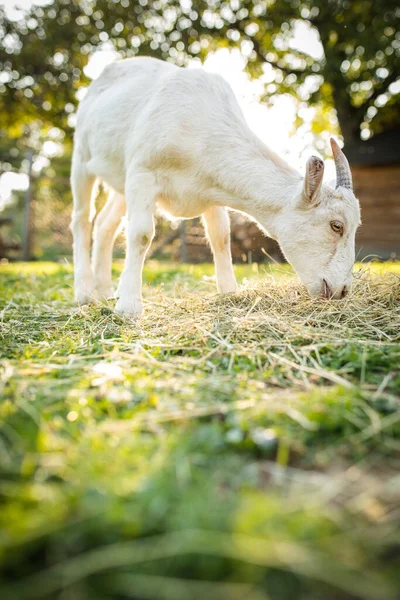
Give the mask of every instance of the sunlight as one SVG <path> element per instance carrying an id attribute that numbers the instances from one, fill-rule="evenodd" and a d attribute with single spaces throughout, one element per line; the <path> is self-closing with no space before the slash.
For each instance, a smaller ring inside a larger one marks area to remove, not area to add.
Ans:
<path id="1" fill-rule="evenodd" d="M 27 175 L 10 172 L 5 172 L 0 177 L 0 211 L 4 209 L 7 204 L 12 200 L 12 191 L 19 191 L 26 190 L 28 186 L 28 179 Z"/>

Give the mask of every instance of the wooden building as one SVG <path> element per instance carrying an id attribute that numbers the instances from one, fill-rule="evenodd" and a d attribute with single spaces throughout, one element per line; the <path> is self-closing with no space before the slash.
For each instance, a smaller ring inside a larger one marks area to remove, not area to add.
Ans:
<path id="1" fill-rule="evenodd" d="M 358 231 L 356 238 L 357 254 L 359 259 L 372 255 L 377 255 L 383 259 L 400 258 L 400 126 L 390 131 L 375 135 L 369 140 L 346 146 L 345 151 L 351 166 L 355 194 L 360 200 L 362 220 L 362 225 Z"/>

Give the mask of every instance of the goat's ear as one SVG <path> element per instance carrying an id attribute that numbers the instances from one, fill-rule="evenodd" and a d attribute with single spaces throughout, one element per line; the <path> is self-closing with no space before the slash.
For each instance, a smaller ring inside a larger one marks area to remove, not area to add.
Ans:
<path id="1" fill-rule="evenodd" d="M 306 201 L 310 203 L 314 203 L 315 202 L 322 184 L 323 177 L 324 173 L 324 164 L 323 160 L 315 156 L 311 156 L 308 160 L 306 166 L 306 172 L 304 184 L 304 196 Z"/>

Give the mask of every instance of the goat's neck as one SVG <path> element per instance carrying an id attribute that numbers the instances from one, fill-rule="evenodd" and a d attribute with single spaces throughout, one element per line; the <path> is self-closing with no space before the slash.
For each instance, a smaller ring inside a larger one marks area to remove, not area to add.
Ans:
<path id="1" fill-rule="evenodd" d="M 230 208 L 246 213 L 260 224 L 271 237 L 278 237 L 277 229 L 280 215 L 291 207 L 301 191 L 303 178 L 282 159 L 269 150 L 257 139 L 256 143 L 241 149 L 242 154 L 239 160 L 235 161 L 237 169 L 227 164 L 223 176 L 224 180 L 223 187 L 229 191 L 229 200 L 227 204 Z"/>

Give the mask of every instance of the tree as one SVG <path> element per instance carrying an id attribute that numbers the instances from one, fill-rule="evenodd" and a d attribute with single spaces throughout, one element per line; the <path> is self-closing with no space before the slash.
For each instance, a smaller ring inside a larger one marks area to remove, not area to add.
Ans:
<path id="1" fill-rule="evenodd" d="M 396 1 L 377 2 L 373 0 L 319 0 L 313 1 L 277 0 L 273 2 L 238 3 L 238 11 L 232 16 L 233 24 L 220 30 L 229 38 L 233 38 L 242 46 L 247 42 L 252 48 L 248 63 L 248 69 L 256 75 L 265 63 L 274 70 L 275 80 L 272 92 L 295 94 L 311 105 L 322 104 L 334 106 L 343 136 L 348 141 L 358 141 L 362 129 L 369 129 L 376 133 L 399 122 L 398 112 L 400 101 L 399 88 L 393 87 L 399 75 L 400 59 L 399 22 L 400 12 Z M 295 31 L 301 21 L 317 33 L 324 53 L 319 60 L 297 50 L 293 44 Z"/>
<path id="2" fill-rule="evenodd" d="M 335 108 L 342 133 L 347 142 L 357 140 L 364 129 L 363 136 L 390 128 L 398 121 L 400 98 L 396 81 L 400 68 L 399 12 L 397 0 L 378 2 L 374 0 L 187 0 L 183 1 L 157 0 L 55 0 L 46 7 L 35 7 L 19 20 L 12 22 L 0 8 L 0 25 L 3 34 L 0 44 L 0 71 L 3 83 L 0 88 L 0 114 L 7 115 L 9 127 L 16 127 L 22 122 L 39 118 L 66 129 L 77 102 L 76 93 L 79 87 L 87 83 L 84 67 L 91 52 L 105 44 L 111 44 L 121 56 L 148 54 L 183 64 L 191 57 L 204 58 L 210 50 L 225 46 L 240 48 L 247 61 L 247 69 L 254 78 L 262 76 L 268 80 L 264 99 L 268 100 L 276 94 L 289 93 L 314 106 L 331 106 Z M 301 23 L 317 33 L 324 52 L 320 58 L 314 58 L 294 47 L 294 34 Z"/>

